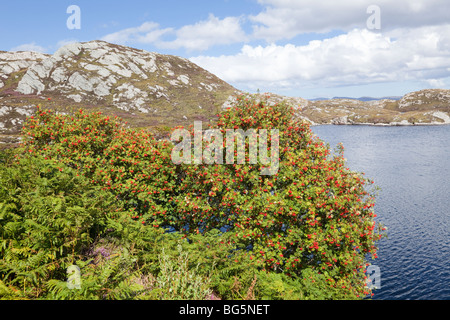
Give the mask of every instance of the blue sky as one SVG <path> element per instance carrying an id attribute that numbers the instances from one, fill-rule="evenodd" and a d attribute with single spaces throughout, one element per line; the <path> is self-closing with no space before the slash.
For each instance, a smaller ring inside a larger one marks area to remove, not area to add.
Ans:
<path id="1" fill-rule="evenodd" d="M 103 40 L 140 49 L 185 57 L 198 64 L 239 89 L 253 92 L 257 90 L 307 98 L 342 96 L 400 96 L 412 91 L 430 88 L 450 88 L 450 7 L 447 0 L 357 0 L 239 0 L 141 1 L 137 0 L 115 1 L 16 0 L 2 3 L 0 14 L 0 50 L 8 51 L 31 50 L 52 53 L 65 44 L 76 41 Z M 69 29 L 66 22 L 72 16 L 66 10 L 71 4 L 80 8 L 80 29 Z"/>

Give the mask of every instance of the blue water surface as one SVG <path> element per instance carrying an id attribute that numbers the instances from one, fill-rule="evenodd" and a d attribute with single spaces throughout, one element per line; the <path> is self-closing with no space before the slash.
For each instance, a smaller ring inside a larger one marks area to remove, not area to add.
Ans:
<path id="1" fill-rule="evenodd" d="M 381 288 L 374 292 L 373 300 L 450 300 L 450 126 L 313 126 L 312 131 L 334 149 L 338 143 L 343 142 L 348 167 L 355 171 L 363 172 L 377 184 L 381 189 L 376 201 L 377 220 L 387 227 L 388 238 L 380 240 L 378 254 L 379 258 L 370 263 L 379 266 L 381 273 Z"/>

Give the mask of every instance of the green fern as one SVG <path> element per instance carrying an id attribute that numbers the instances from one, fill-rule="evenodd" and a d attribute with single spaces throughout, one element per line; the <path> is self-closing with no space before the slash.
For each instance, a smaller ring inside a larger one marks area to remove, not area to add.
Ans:
<path id="1" fill-rule="evenodd" d="M 47 291 L 46 284 L 50 279 L 63 281 L 64 277 L 64 270 L 82 255 L 82 249 L 93 243 L 94 238 L 105 232 L 109 212 L 116 210 L 115 201 L 112 195 L 105 194 L 97 187 L 90 185 L 86 179 L 77 175 L 76 171 L 68 167 L 63 168 L 64 174 L 55 168 L 59 165 L 39 157 L 23 159 L 16 163 L 0 168 L 0 233 L 1 237 L 0 266 L 0 278 L 7 286 L 12 285 L 20 287 L 24 295 L 30 297 L 45 297 Z"/>

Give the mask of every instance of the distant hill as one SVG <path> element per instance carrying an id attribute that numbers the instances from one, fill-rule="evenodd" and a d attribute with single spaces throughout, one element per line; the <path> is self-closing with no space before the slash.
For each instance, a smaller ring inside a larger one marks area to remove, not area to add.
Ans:
<path id="1" fill-rule="evenodd" d="M 435 124 L 446 124 L 450 123 L 450 90 L 444 89 L 429 89 L 410 93 L 402 97 L 368 98 L 338 98 L 319 100 L 310 100 L 302 106 L 301 114 L 303 118 L 308 119 L 315 124 L 363 124 L 386 125 L 412 125 Z"/>
<path id="2" fill-rule="evenodd" d="M 63 112 L 69 110 L 82 108 L 120 116 L 129 121 L 131 126 L 160 128 L 191 124 L 196 120 L 208 121 L 221 110 L 223 105 L 237 90 L 227 83 L 195 64 L 184 58 L 144 51 L 100 41 L 92 41 L 84 43 L 72 43 L 61 48 L 52 55 L 48 55 L 29 52 L 0 52 L 0 133 L 4 139 L 17 135 L 26 116 L 30 115 L 37 104 Z"/>
<path id="3" fill-rule="evenodd" d="M 362 97 L 358 98 L 350 97 L 334 97 L 330 99 L 331 98 L 321 98 L 307 99 L 310 101 L 322 101 L 327 100 L 342 99 L 346 99 L 362 101 L 369 101 L 388 100 L 399 100 L 403 97 L 399 96 L 390 96 L 386 97 L 377 98 L 373 97 Z"/>
<path id="4" fill-rule="evenodd" d="M 393 126 L 404 125 L 433 125 L 450 124 L 450 90 L 444 89 L 429 89 L 410 93 L 400 98 L 396 97 L 381 99 L 369 99 L 365 101 L 353 98 L 338 98 L 318 100 L 313 100 L 270 94 L 270 102 L 275 103 L 286 100 L 297 107 L 297 116 L 309 122 L 314 125 L 329 124 L 340 125 L 389 125 Z"/>

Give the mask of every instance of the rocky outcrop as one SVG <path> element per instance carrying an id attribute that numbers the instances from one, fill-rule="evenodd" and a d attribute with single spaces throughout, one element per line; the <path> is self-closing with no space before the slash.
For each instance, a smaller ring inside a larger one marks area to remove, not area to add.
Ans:
<path id="1" fill-rule="evenodd" d="M 41 61 L 47 58 L 48 56 L 44 54 L 33 52 L 0 52 L 0 88 L 4 88 L 10 77 L 20 77 L 16 74 L 19 72 L 27 69 L 37 62 Z"/>
<path id="2" fill-rule="evenodd" d="M 432 90 L 424 90 L 410 93 L 399 99 L 372 99 L 360 100 L 348 98 L 338 98 L 318 100 L 309 100 L 298 98 L 282 96 L 275 94 L 264 94 L 270 96 L 269 102 L 276 103 L 280 102 L 284 100 L 297 107 L 297 111 L 296 116 L 307 121 L 312 125 L 330 124 L 331 125 L 373 125 L 386 126 L 421 125 L 431 125 L 450 124 L 450 90 L 440 89 L 434 89 Z"/>
<path id="3" fill-rule="evenodd" d="M 450 100 L 450 90 L 434 89 L 430 89 L 428 90 L 423 90 L 409 93 L 402 97 L 398 103 L 398 108 L 403 111 L 427 110 L 434 109 L 448 109 Z"/>
<path id="4" fill-rule="evenodd" d="M 353 99 L 337 99 L 313 101 L 309 101 L 302 109 L 303 116 L 316 124 L 355 125 L 390 125 L 394 126 L 405 125 L 437 125 L 450 123 L 450 90 L 440 89 L 433 89 L 409 93 L 399 100 L 387 99 L 364 101 Z"/>
<path id="5" fill-rule="evenodd" d="M 23 94 L 32 94 L 65 95 L 75 102 L 106 103 L 126 111 L 138 111 L 144 113 L 157 112 L 159 108 L 155 108 L 155 102 L 163 100 L 166 106 L 172 106 L 184 103 L 183 99 L 174 94 L 174 89 L 186 91 L 184 93 L 211 95 L 222 89 L 233 91 L 232 87 L 214 76 L 201 69 L 186 59 L 170 56 L 114 45 L 99 40 L 86 43 L 75 43 L 62 47 L 53 55 L 30 67 L 17 86 L 17 91 Z"/>
<path id="6" fill-rule="evenodd" d="M 90 42 L 69 44 L 59 49 L 52 55 L 47 55 L 27 52 L 7 53 L 0 53 L 0 107 L 3 111 L 0 115 L 0 134 L 17 134 L 25 117 L 13 111 L 17 108 L 26 108 L 40 104 L 60 110 L 72 108 L 84 108 L 118 115 L 127 120 L 134 127 L 159 127 L 191 124 L 196 120 L 210 121 L 230 96 L 234 94 L 237 90 L 217 77 L 184 58 L 156 53 L 112 44 L 102 41 Z M 8 79 L 8 91 L 4 84 Z"/>

